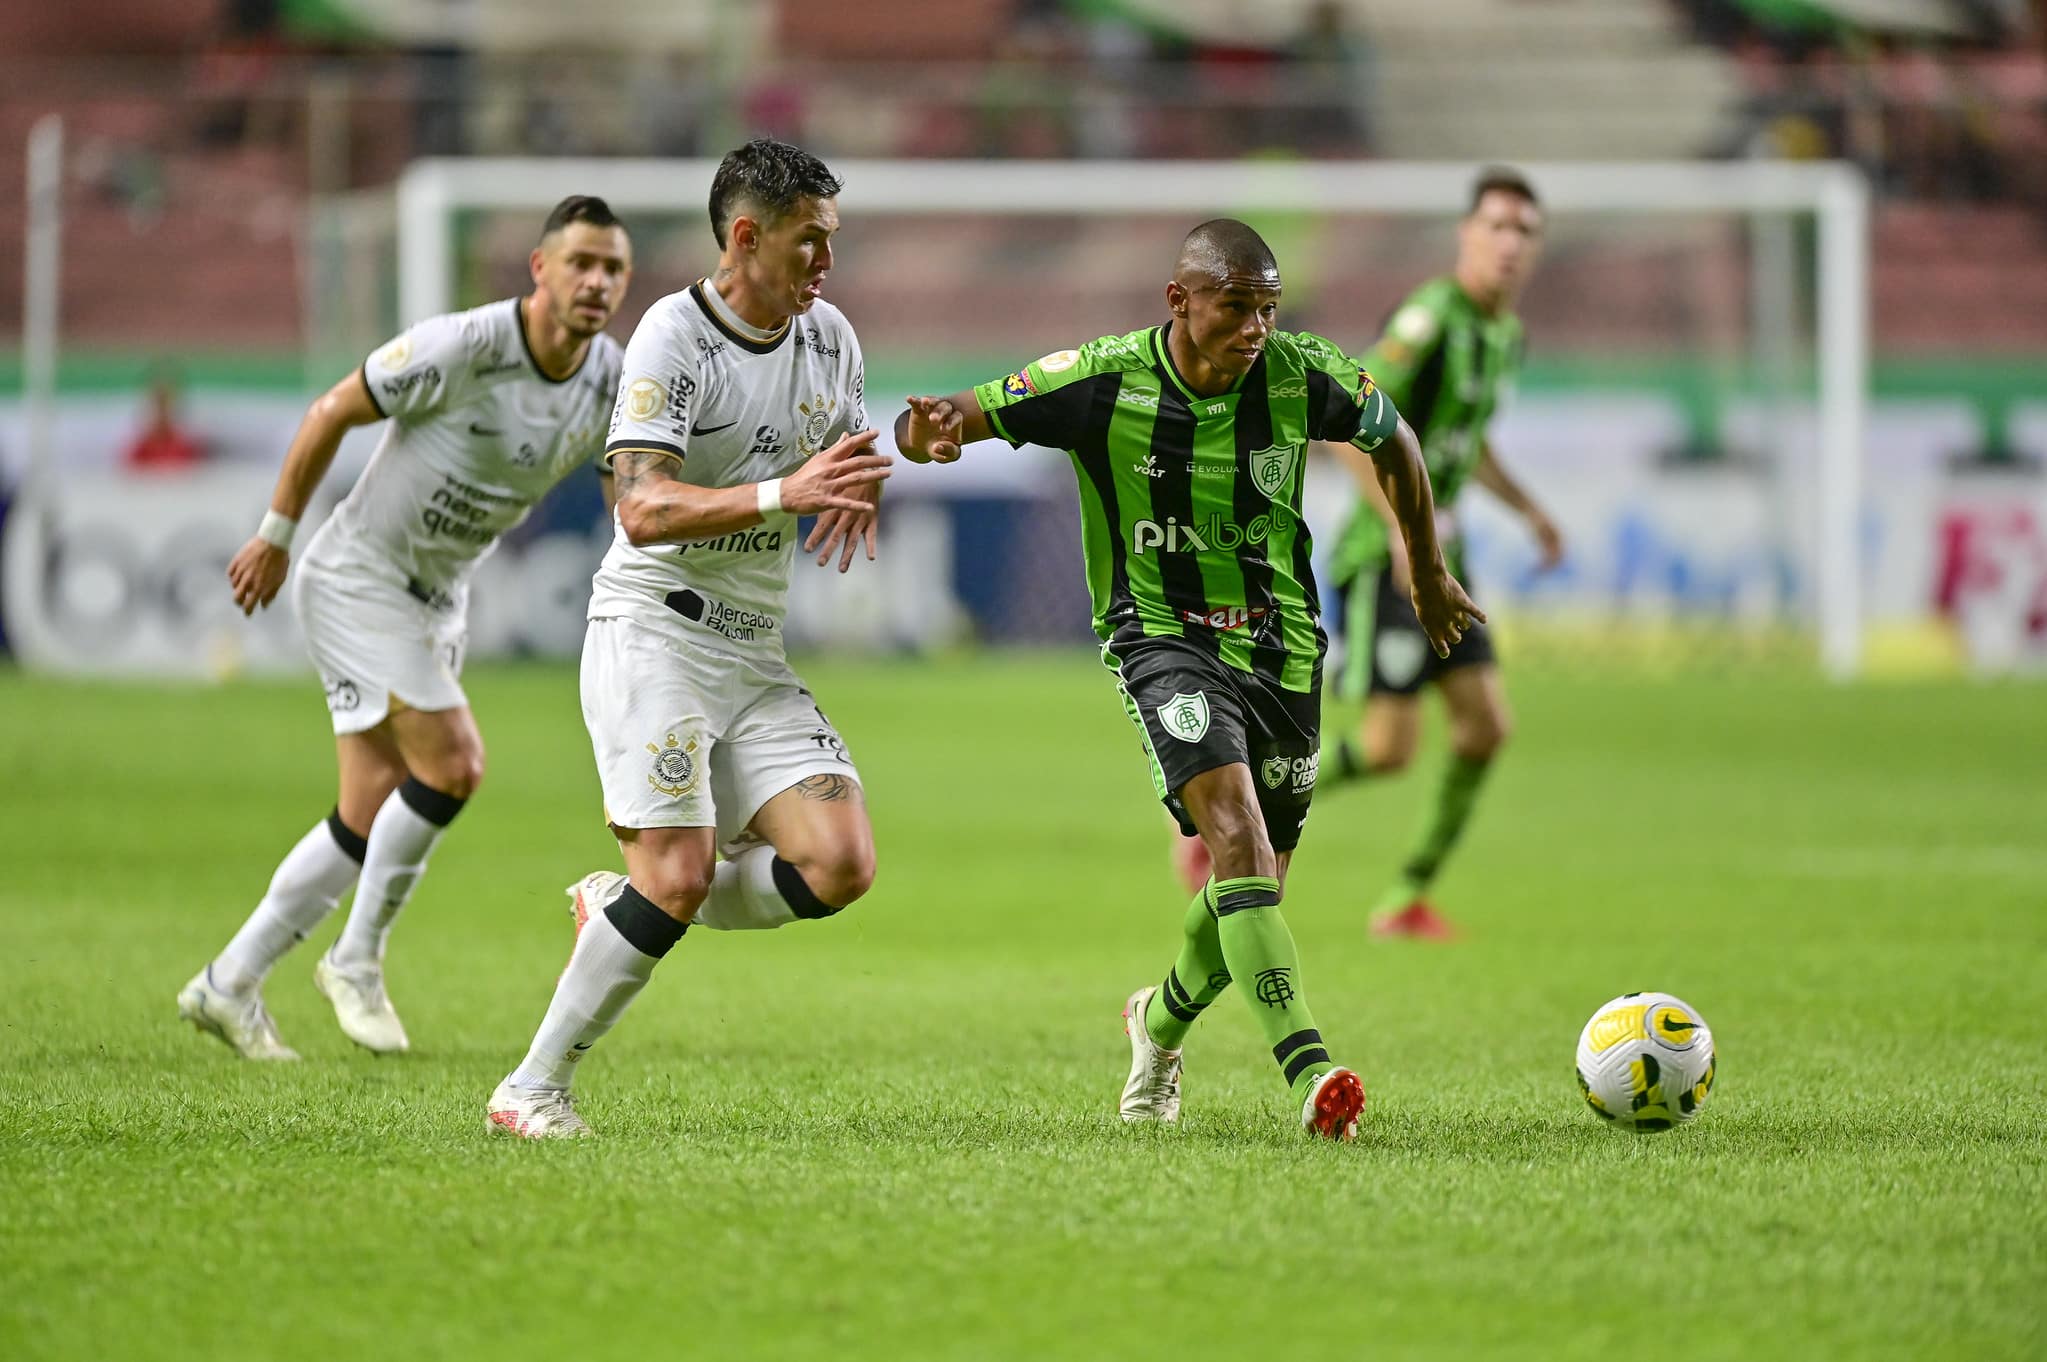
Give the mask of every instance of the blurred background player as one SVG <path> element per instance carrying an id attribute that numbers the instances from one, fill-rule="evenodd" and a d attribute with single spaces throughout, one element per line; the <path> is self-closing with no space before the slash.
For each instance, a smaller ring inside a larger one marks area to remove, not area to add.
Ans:
<path id="1" fill-rule="evenodd" d="M 315 982 L 351 1039 L 376 1052 L 404 1051 L 410 1042 L 385 990 L 382 962 L 388 934 L 445 829 L 479 786 L 485 766 L 482 740 L 461 685 L 469 580 L 478 561 L 563 477 L 596 459 L 619 376 L 620 347 L 602 333 L 624 297 L 632 270 L 628 234 L 602 199 L 574 195 L 554 207 L 529 258 L 530 294 L 418 322 L 314 402 L 296 433 L 263 523 L 227 569 L 235 602 L 245 615 L 270 604 L 285 581 L 294 531 L 347 430 L 382 420 L 390 422 L 365 473 L 305 548 L 292 599 L 332 714 L 339 774 L 337 807 L 287 854 L 254 912 L 216 958 L 178 996 L 179 1015 L 251 1059 L 294 1060 L 263 1004 L 260 985 L 275 961 L 305 937 L 356 887 L 348 925 L 315 967 Z"/>
<path id="2" fill-rule="evenodd" d="M 840 180 L 817 158 L 788 144 L 759 138 L 725 157 L 712 182 L 708 211 L 721 253 L 716 273 L 650 307 L 630 339 L 604 457 L 614 473 L 617 532 L 594 582 L 581 670 L 582 706 L 599 768 L 606 819 L 619 841 L 627 878 L 592 876 L 579 885 L 577 943 L 526 1057 L 488 1098 L 487 1129 L 535 1139 L 589 1135 L 569 1092 L 576 1063 L 617 1021 L 700 911 L 709 908 L 727 925 L 773 926 L 835 914 L 866 893 L 874 873 L 873 838 L 856 771 L 840 737 L 785 659 L 784 626 L 798 515 L 823 513 L 805 550 L 873 546 L 874 508 L 891 459 L 871 451 L 860 346 L 843 314 L 820 297 L 832 260 Z"/>
<path id="3" fill-rule="evenodd" d="M 1477 624 L 1442 658 L 1430 649 L 1409 603 L 1407 557 L 1393 509 L 1367 485 L 1333 554 L 1333 578 L 1338 585 L 1344 650 L 1335 692 L 1365 702 L 1358 735 L 1341 737 L 1323 771 L 1325 780 L 1341 783 L 1399 772 L 1413 760 L 1419 737 L 1419 693 L 1430 685 L 1442 696 L 1448 720 L 1449 761 L 1434 790 L 1418 840 L 1372 911 L 1376 934 L 1445 938 L 1456 932 L 1425 894 L 1467 825 L 1492 762 L 1510 732 L 1511 721 L 1489 630 Z M 1454 272 L 1425 282 L 1399 308 L 1364 362 L 1408 419 L 1420 439 L 1442 528 L 1439 536 L 1454 574 L 1467 581 L 1455 505 L 1468 480 L 1484 486 L 1525 521 L 1547 570 L 1561 562 L 1565 546 L 1558 528 L 1498 459 L 1487 426 L 1516 379 L 1524 348 L 1522 323 L 1513 309 L 1541 251 L 1544 212 L 1530 183 L 1513 169 L 1490 168 L 1479 175 L 1459 231 Z"/>
<path id="4" fill-rule="evenodd" d="M 1394 405 L 1340 349 L 1318 336 L 1276 330 L 1281 278 L 1270 248 L 1246 223 L 1217 218 L 1189 233 L 1165 291 L 1168 323 L 1048 355 L 1013 374 L 944 399 L 914 398 L 895 424 L 898 448 L 915 462 L 957 460 L 961 445 L 992 437 L 1068 450 L 1081 488 L 1084 549 L 1098 636 L 1149 759 L 1155 790 L 1186 834 L 1202 838 L 1214 870 L 1184 915 L 1184 945 L 1162 984 L 1134 991 L 1123 1014 L 1134 1058 L 1119 1110 L 1125 1122 L 1178 1120 L 1183 1042 L 1195 1019 L 1236 979 L 1307 1128 L 1323 1138 L 1351 1139 L 1366 1097 L 1357 1073 L 1333 1062 L 1308 1009 L 1294 939 L 1280 911 L 1284 876 L 1310 807 L 1316 778 L 1323 648 L 1309 531 L 1300 509 L 1307 442 L 1346 441 L 1376 465 L 1405 537 L 1416 604 L 1430 640 L 1447 651 L 1480 614 L 1450 574 L 1436 545 L 1434 511 L 1420 451 Z"/>

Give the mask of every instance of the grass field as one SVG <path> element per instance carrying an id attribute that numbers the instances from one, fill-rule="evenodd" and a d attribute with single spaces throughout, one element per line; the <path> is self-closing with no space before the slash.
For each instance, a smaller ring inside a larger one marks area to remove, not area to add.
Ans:
<path id="1" fill-rule="evenodd" d="M 578 1080 L 599 1140 L 544 1148 L 486 1137 L 481 1103 L 528 1041 L 570 942 L 560 885 L 612 861 L 569 669 L 480 670 L 470 688 L 492 750 L 492 778 L 444 845 L 393 944 L 390 982 L 417 1049 L 388 1061 L 352 1049 L 309 984 L 315 940 L 278 967 L 267 998 L 303 1064 L 251 1067 L 175 1021 L 174 993 L 240 922 L 282 851 L 332 802 L 323 710 L 310 684 L 174 690 L 0 679 L 0 1021 L 0 1358 L 1047 1358 L 1341 1357 L 2040 1358 L 2046 1348 L 2047 695 L 2038 689 L 1515 679 L 1522 728 L 1441 895 L 1472 935 L 1449 948 L 1369 942 L 1362 909 L 1413 830 L 1422 779 L 1324 795 L 1287 898 L 1319 1023 L 1373 1098 L 1358 1145 L 1323 1147 L 1299 1136 L 1241 1003 L 1225 998 L 1193 1033 L 1181 1127 L 1125 1130 L 1112 1115 L 1127 1059 L 1117 1008 L 1170 962 L 1180 911 L 1139 755 L 1105 677 L 1084 657 L 808 668 L 866 774 L 882 854 L 876 891 L 839 920 L 746 937 L 691 933 Z M 1702 1009 L 1720 1041 L 1720 1082 L 1698 1125 L 1637 1138 L 1602 1128 L 1574 1091 L 1571 1046 L 1594 1005 L 1633 988 L 1672 989 Z"/>

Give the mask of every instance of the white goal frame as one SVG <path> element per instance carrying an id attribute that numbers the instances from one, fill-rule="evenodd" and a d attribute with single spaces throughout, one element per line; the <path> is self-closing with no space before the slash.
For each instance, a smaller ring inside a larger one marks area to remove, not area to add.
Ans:
<path id="1" fill-rule="evenodd" d="M 1848 163 L 1566 162 L 1523 165 L 1554 213 L 1729 214 L 1767 222 L 1811 214 L 1817 224 L 1818 443 L 1815 607 L 1820 661 L 1829 677 L 1848 680 L 1860 671 L 1863 629 L 1858 528 L 1869 390 L 1870 190 L 1861 171 Z M 843 199 L 854 210 L 895 214 L 970 212 L 1010 216 L 1243 211 L 1454 215 L 1461 212 L 1474 169 L 1468 164 L 1423 162 L 1293 163 L 1189 162 L 1002 162 L 996 175 L 982 161 L 835 161 L 849 187 Z M 684 210 L 705 204 L 716 163 L 712 160 L 474 158 L 421 160 L 404 172 L 397 189 L 399 304 L 408 322 L 455 306 L 452 214 L 465 209 L 546 210 L 568 192 L 599 194 L 622 212 Z M 1757 264 L 1786 277 L 1758 283 L 1757 306 L 1788 305 L 1790 252 L 1780 246 Z"/>

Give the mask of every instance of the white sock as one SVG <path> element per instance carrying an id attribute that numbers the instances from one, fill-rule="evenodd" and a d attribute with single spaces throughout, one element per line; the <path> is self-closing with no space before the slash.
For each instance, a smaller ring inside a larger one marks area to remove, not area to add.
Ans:
<path id="1" fill-rule="evenodd" d="M 273 965 L 332 912 L 361 872 L 361 862 L 342 845 L 341 834 L 348 832 L 330 819 L 321 821 L 296 844 L 277 867 L 267 892 L 250 917 L 209 967 L 214 986 L 233 994 L 245 994 L 257 989 Z"/>
<path id="2" fill-rule="evenodd" d="M 796 920 L 796 914 L 775 885 L 773 873 L 774 848 L 759 845 L 717 865 L 709 893 L 693 919 L 695 924 L 721 931 L 774 929 Z"/>
<path id="3" fill-rule="evenodd" d="M 564 1089 L 570 1085 L 576 1065 L 595 1042 L 611 1029 L 650 978 L 661 957 L 644 953 L 625 938 L 604 910 L 592 914 L 584 927 L 527 1056 L 507 1079 L 515 1087 Z"/>
<path id="4" fill-rule="evenodd" d="M 446 820 L 439 822 L 425 816 L 411 803 L 422 796 L 409 793 L 412 781 L 389 796 L 377 812 L 369 832 L 360 883 L 346 925 L 329 952 L 335 964 L 346 970 L 380 970 L 391 930 L 426 867 L 427 860 L 445 830 Z M 460 803 L 422 786 L 429 799 Z"/>

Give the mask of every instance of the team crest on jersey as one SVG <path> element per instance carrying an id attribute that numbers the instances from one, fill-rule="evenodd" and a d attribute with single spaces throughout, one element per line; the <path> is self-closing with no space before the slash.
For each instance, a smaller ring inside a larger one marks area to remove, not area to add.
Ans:
<path id="1" fill-rule="evenodd" d="M 1027 373 L 1022 371 L 1007 376 L 1003 381 L 1003 392 L 1011 398 L 1023 398 L 1034 394 L 1036 390 Z"/>
<path id="2" fill-rule="evenodd" d="M 1369 373 L 1361 367 L 1358 372 L 1360 386 L 1357 399 L 1360 405 L 1373 396 L 1376 390 L 1375 382 Z"/>
<path id="3" fill-rule="evenodd" d="M 817 394 L 810 401 L 797 404 L 805 422 L 798 438 L 799 446 L 806 455 L 815 455 L 822 446 L 824 436 L 829 428 L 836 405 L 836 401 Z"/>
<path id="4" fill-rule="evenodd" d="M 701 768 L 695 756 L 699 744 L 695 737 L 681 744 L 674 733 L 665 735 L 665 745 L 645 744 L 654 757 L 648 780 L 654 790 L 673 799 L 686 795 L 697 786 Z"/>
<path id="5" fill-rule="evenodd" d="M 1291 487 L 1300 462 L 1302 446 L 1297 444 L 1277 445 L 1253 452 L 1248 456 L 1253 483 L 1267 496 L 1278 499 Z"/>
<path id="6" fill-rule="evenodd" d="M 1167 733 L 1180 741 L 1197 744 L 1207 733 L 1210 721 L 1210 710 L 1205 692 L 1198 691 L 1191 694 L 1177 693 L 1157 708 L 1156 713 Z"/>
<path id="7" fill-rule="evenodd" d="M 1268 789 L 1278 789 L 1287 779 L 1291 772 L 1292 764 L 1289 758 L 1282 756 L 1267 757 L 1262 763 L 1260 770 L 1261 778 Z"/>
<path id="8" fill-rule="evenodd" d="M 379 366 L 391 372 L 396 372 L 403 369 L 411 354 L 411 341 L 409 335 L 400 335 L 376 353 L 375 359 Z"/>

